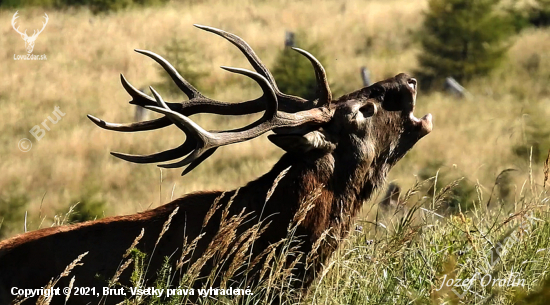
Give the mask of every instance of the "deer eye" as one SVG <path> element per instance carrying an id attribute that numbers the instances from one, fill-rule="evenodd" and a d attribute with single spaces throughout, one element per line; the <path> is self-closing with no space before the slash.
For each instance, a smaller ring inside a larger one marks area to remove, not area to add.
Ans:
<path id="1" fill-rule="evenodd" d="M 367 102 L 364 106 L 362 106 L 359 110 L 363 115 L 365 118 L 370 117 L 376 114 L 377 110 L 377 108 L 375 104 L 371 102 Z"/>

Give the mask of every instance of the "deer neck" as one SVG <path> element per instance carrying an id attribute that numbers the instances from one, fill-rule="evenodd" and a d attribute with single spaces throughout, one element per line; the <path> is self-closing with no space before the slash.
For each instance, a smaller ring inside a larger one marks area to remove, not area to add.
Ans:
<path id="1" fill-rule="evenodd" d="M 263 203 L 267 192 L 282 171 L 290 167 L 287 173 L 278 183 L 270 201 L 284 203 L 286 210 L 293 213 L 299 211 L 302 205 L 311 202 L 315 205 L 308 213 L 302 224 L 309 232 L 311 236 L 319 236 L 325 230 L 331 227 L 337 228 L 345 235 L 353 221 L 361 209 L 363 202 L 368 199 L 384 180 L 389 167 L 381 163 L 370 162 L 358 157 L 357 154 L 327 154 L 314 159 L 310 156 L 300 158 L 286 153 L 270 172 L 246 186 L 258 194 L 258 201 Z M 270 209 L 269 201 L 265 208 Z M 273 212 L 282 213 L 274 208 Z"/>

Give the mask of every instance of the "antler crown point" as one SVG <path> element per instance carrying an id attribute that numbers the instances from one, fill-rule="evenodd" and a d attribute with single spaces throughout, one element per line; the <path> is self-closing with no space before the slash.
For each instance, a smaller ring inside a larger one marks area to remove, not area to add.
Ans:
<path id="1" fill-rule="evenodd" d="M 150 51 L 139 49 L 134 49 L 134 51 L 141 54 L 145 54 L 149 52 Z"/>

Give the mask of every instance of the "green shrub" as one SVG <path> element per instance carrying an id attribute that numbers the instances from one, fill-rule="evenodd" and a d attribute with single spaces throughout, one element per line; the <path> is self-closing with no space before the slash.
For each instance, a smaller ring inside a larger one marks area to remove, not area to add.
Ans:
<path id="1" fill-rule="evenodd" d="M 425 18 L 422 29 L 419 33 L 420 40 L 423 50 L 418 57 L 420 68 L 415 74 L 423 85 L 428 88 L 441 85 L 446 77 L 453 76 L 458 82 L 463 82 L 478 76 L 486 75 L 501 63 L 509 46 L 506 42 L 513 32 L 512 18 L 502 12 L 498 12 L 496 6 L 500 0 L 429 0 L 429 10 L 425 14 Z"/>
<path id="2" fill-rule="evenodd" d="M 279 89 L 284 93 L 299 96 L 308 99 L 316 99 L 316 95 L 317 85 L 314 71 L 310 62 L 307 58 L 290 48 L 284 48 L 277 54 L 274 66 L 271 70 Z M 325 58 L 321 51 L 320 45 L 311 43 L 302 43 L 298 39 L 296 46 L 307 51 L 315 56 L 324 66 L 327 69 Z"/>

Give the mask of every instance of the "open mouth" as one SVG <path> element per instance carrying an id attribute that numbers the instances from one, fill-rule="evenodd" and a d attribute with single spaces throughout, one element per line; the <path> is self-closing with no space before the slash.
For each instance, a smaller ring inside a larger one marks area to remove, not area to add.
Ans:
<path id="1" fill-rule="evenodd" d="M 431 132 L 433 128 L 432 115 L 429 113 L 420 118 L 415 117 L 414 112 L 413 114 L 416 103 L 417 91 L 417 82 L 415 78 L 410 78 L 407 82 L 407 84 L 413 92 L 413 105 L 412 110 L 410 113 L 410 118 L 414 125 L 420 127 L 421 133 L 421 137 Z"/>
<path id="2" fill-rule="evenodd" d="M 432 115 L 429 113 L 425 115 L 421 118 L 418 118 L 414 116 L 413 112 L 410 113 L 410 118 L 413 123 L 417 126 L 420 127 L 421 133 L 420 131 L 421 135 L 422 136 L 426 135 L 432 131 L 433 127 L 432 119 Z"/>

